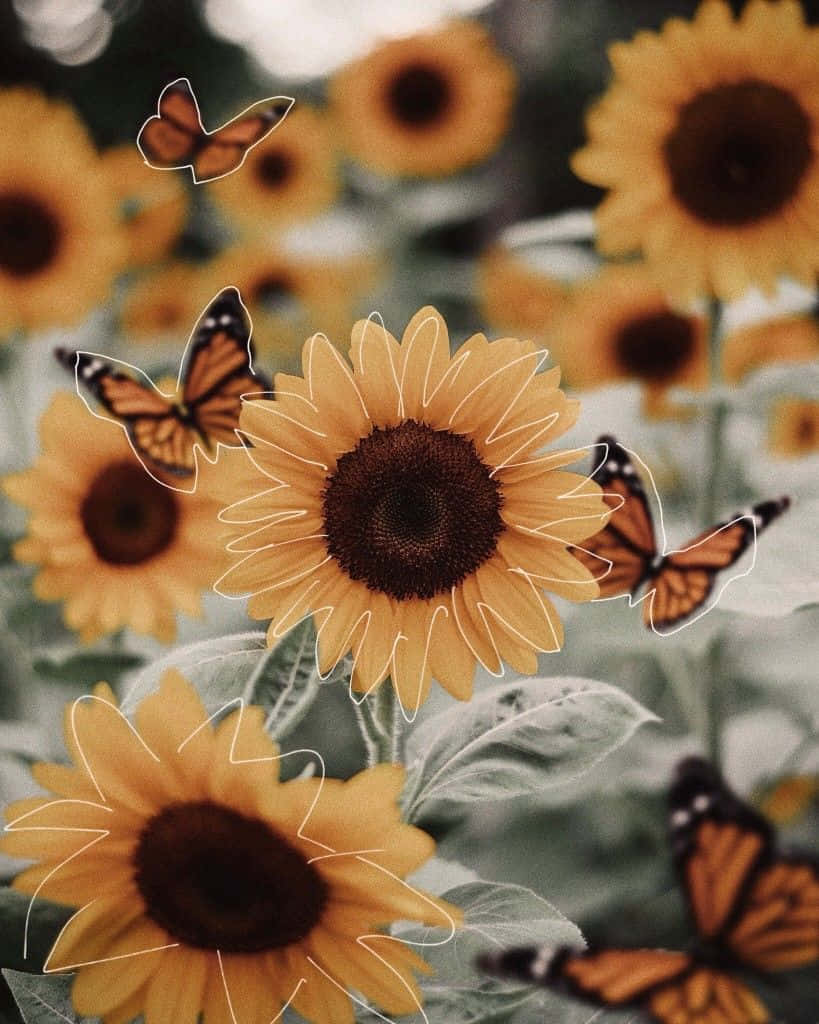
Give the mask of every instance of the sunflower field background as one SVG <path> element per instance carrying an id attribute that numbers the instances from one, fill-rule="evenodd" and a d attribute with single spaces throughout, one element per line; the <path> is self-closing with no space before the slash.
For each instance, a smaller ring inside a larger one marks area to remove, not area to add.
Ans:
<path id="1" fill-rule="evenodd" d="M 172 1024 L 365 1024 L 378 1020 L 462 1024 L 663 1020 L 683 1024 L 815 1024 L 819 1019 L 817 900 L 805 912 L 808 954 L 782 976 L 740 975 L 755 995 L 733 1014 L 721 1006 L 599 1008 L 565 993 L 482 974 L 476 958 L 514 946 L 687 948 L 693 935 L 669 849 L 667 793 L 675 766 L 689 754 L 709 758 L 735 792 L 777 827 L 781 844 L 819 857 L 819 12 L 814 0 L 627 0 L 300 0 L 86 0 L 1 0 L 0 9 L 0 794 L 8 828 L 0 841 L 0 1021 Z M 200 461 L 194 494 L 144 470 L 120 426 L 92 415 L 54 351 L 89 351 L 139 367 L 165 391 L 173 388 L 185 344 L 214 295 L 235 286 L 252 320 L 254 368 L 277 398 L 244 402 L 240 425 L 250 443 Z M 599 573 L 571 553 L 600 534 L 611 512 L 592 480 L 604 434 L 631 451 L 649 498 L 661 556 L 755 504 L 788 496 L 790 504 L 716 581 L 717 607 L 671 631 L 645 628 L 645 603 L 600 599 Z M 233 173 L 207 183 L 147 165 L 134 141 L 166 84 L 188 77 L 209 130 L 265 97 L 292 96 L 294 107 Z"/>

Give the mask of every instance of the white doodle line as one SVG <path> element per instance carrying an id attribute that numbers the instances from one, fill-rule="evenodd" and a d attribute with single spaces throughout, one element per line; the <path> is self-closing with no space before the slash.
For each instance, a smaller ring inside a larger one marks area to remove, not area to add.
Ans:
<path id="1" fill-rule="evenodd" d="M 662 558 L 695 550 L 708 542 L 714 537 L 740 522 L 747 521 L 750 525 L 753 535 L 751 544 L 752 556 L 750 566 L 744 571 L 728 577 L 718 591 L 712 590 L 698 614 L 687 617 L 673 629 L 659 630 L 654 626 L 653 607 L 657 587 L 650 587 L 639 597 L 635 598 L 634 593 L 628 593 L 596 598 L 596 603 L 627 598 L 629 608 L 637 607 L 648 599 L 650 626 L 654 634 L 662 638 L 670 636 L 691 625 L 716 607 L 727 587 L 736 580 L 749 575 L 755 567 L 757 555 L 758 518 L 751 509 L 739 513 L 730 520 L 716 526 L 711 533 L 686 547 L 669 550 L 661 500 L 652 471 L 638 454 L 618 442 L 619 446 L 640 466 L 649 482 L 656 509 L 662 545 L 657 557 Z M 575 543 L 576 548 L 606 563 L 610 572 L 614 565 L 610 560 Z M 606 454 L 601 465 L 605 464 L 608 458 L 608 444 Z M 717 569 L 713 578 L 723 573 Z"/>
<path id="2" fill-rule="evenodd" d="M 283 95 L 270 97 L 256 102 L 248 106 L 238 115 L 212 131 L 204 130 L 199 105 L 190 82 L 185 75 L 171 82 L 163 88 L 157 103 L 157 113 L 148 117 L 140 129 L 135 142 L 146 165 L 156 170 L 172 170 L 190 168 L 194 184 L 218 180 L 229 175 L 242 167 L 251 149 L 263 141 L 276 128 L 284 121 L 295 103 L 295 98 Z M 264 106 L 269 106 L 277 102 L 288 102 L 288 107 L 270 126 L 267 132 L 254 142 L 248 145 L 240 161 L 234 168 L 219 175 L 201 179 L 197 178 L 194 163 L 187 163 L 168 167 L 151 163 L 142 146 L 141 139 L 148 124 L 156 120 L 163 120 L 161 109 L 164 95 L 181 82 L 185 83 L 195 110 L 201 132 L 207 138 L 217 134 L 225 128 L 241 120 L 251 111 Z"/>
<path id="3" fill-rule="evenodd" d="M 220 588 L 229 575 L 263 551 L 275 552 L 290 545 L 326 539 L 326 534 L 312 534 L 291 540 L 246 546 L 253 538 L 286 521 L 306 517 L 308 509 L 294 508 L 270 514 L 241 516 L 243 506 L 291 485 L 268 472 L 253 453 L 270 447 L 300 463 L 329 473 L 329 466 L 240 428 L 236 433 L 250 443 L 246 451 L 254 466 L 277 486 L 239 500 L 220 513 L 220 521 L 258 527 L 227 545 L 227 550 L 244 556 L 212 585 L 215 593 L 232 600 L 242 600 L 269 591 L 289 588 L 303 580 L 306 586 L 286 611 L 270 625 L 270 635 L 278 639 L 304 619 L 313 615 L 317 631 L 315 655 L 318 666 L 320 636 L 337 609 L 332 603 L 308 607 L 321 579 L 309 579 L 333 558 L 328 554 L 315 564 L 295 571 L 283 580 L 241 595 L 229 594 Z M 500 412 L 486 439 L 487 447 L 507 440 L 518 433 L 521 444 L 498 462 L 491 472 L 529 465 L 568 465 L 578 460 L 587 449 L 548 453 L 526 458 L 521 454 L 535 442 L 545 444 L 562 418 L 559 410 L 504 431 L 503 427 L 548 357 L 548 350 L 539 349 L 513 358 L 480 380 L 452 408 L 446 425 L 451 425 L 461 409 L 500 376 L 519 364 L 527 370 L 523 381 Z M 360 375 L 366 375 L 367 346 L 382 343 L 396 400 L 395 416 L 405 418 L 406 372 L 412 350 L 422 330 L 432 321 L 435 331 L 421 389 L 421 408 L 427 409 L 435 397 L 453 386 L 473 353 L 469 350 L 451 355 L 446 344 L 447 366 L 438 383 L 431 387 L 434 354 L 439 342 L 440 320 L 432 315 L 422 320 L 401 348 L 404 364 L 401 373 L 393 360 L 392 341 L 380 314 L 372 312 L 365 322 L 359 351 Z M 474 603 L 488 638 L 487 651 L 476 650 L 462 624 L 467 609 L 457 607 L 463 600 L 460 587 L 452 587 L 447 602 L 430 609 L 422 670 L 419 677 L 415 710 L 409 715 L 399 695 L 400 712 L 407 723 L 412 723 L 417 715 L 429 659 L 432 631 L 439 615 L 452 616 L 463 639 L 477 662 L 498 679 L 506 673 L 494 630 L 510 632 L 533 650 L 542 649 L 479 596 Z M 324 334 L 316 333 L 306 342 L 304 360 L 308 395 L 277 391 L 302 402 L 317 416 L 320 411 L 315 399 L 314 357 L 319 345 L 325 346 L 324 356 L 330 356 L 354 393 L 363 416 L 371 418 L 353 371 Z M 348 649 L 353 649 L 353 675 L 365 647 L 373 613 L 367 609 L 343 628 L 338 655 L 321 678 L 333 671 Z M 588 577 L 569 579 L 539 575 L 518 566 L 507 570 L 527 580 L 552 635 L 552 652 L 559 649 L 558 635 L 551 612 L 539 590 L 542 583 L 589 583 Z M 591 518 L 602 522 L 613 511 L 607 507 L 602 514 L 566 516 L 532 527 L 515 526 L 522 533 L 553 540 L 565 548 L 566 542 L 548 531 L 563 523 Z M 282 411 L 280 403 L 269 401 L 261 403 L 245 400 L 246 404 L 322 439 L 328 436 L 320 427 L 298 422 Z M 400 642 L 410 639 L 398 629 L 385 662 L 374 678 L 383 678 L 395 664 Z M 556 500 L 580 498 L 592 478 L 587 477 Z M 353 690 L 351 673 L 350 698 L 359 705 L 379 684 L 373 684 L 359 698 Z M 557 386 L 560 371 L 554 368 L 541 377 Z M 375 331 L 378 340 L 367 342 L 368 325 Z M 600 495 L 596 483 L 585 492 L 590 496 Z M 495 618 L 494 628 L 487 616 Z M 240 518 L 231 518 L 239 510 Z"/>
<path id="4" fill-rule="evenodd" d="M 366 943 L 367 939 L 388 940 L 421 948 L 436 947 L 451 941 L 458 930 L 455 920 L 427 894 L 365 855 L 385 852 L 381 849 L 338 851 L 328 845 L 305 834 L 305 830 L 321 796 L 326 776 L 325 763 L 319 752 L 307 747 L 264 757 L 240 758 L 236 754 L 246 702 L 240 697 L 226 702 L 192 731 L 176 748 L 177 754 L 206 727 L 230 710 L 237 710 L 228 756 L 229 763 L 234 765 L 270 763 L 301 754 L 310 754 L 320 765 L 319 785 L 296 833 L 299 838 L 325 851 L 308 860 L 309 864 L 331 857 L 352 857 L 396 881 L 428 905 L 448 922 L 449 933 L 444 939 L 433 942 L 404 940 L 381 933 L 362 934 L 355 941 L 388 967 L 404 984 L 427 1024 L 428 1019 L 412 990 L 397 970 Z M 25 921 L 23 941 L 23 960 L 28 958 L 28 939 L 31 911 L 39 894 L 48 881 L 68 863 L 111 834 L 109 830 L 69 826 L 20 824 L 52 807 L 68 803 L 85 805 L 108 813 L 115 813 L 115 809 L 109 805 L 83 747 L 77 728 L 76 713 L 81 702 L 95 701 L 111 709 L 127 726 L 149 756 L 158 764 L 162 761 L 145 742 L 117 704 L 98 694 L 86 694 L 73 701 L 69 718 L 72 736 L 87 775 L 100 797 L 101 803 L 86 800 L 58 799 L 28 811 L 4 825 L 6 832 L 37 831 L 91 833 L 95 838 L 60 862 L 38 885 L 30 899 Z M 125 959 L 178 947 L 183 944 L 176 942 L 97 959 L 53 966 L 51 962 L 65 932 L 81 914 L 96 903 L 96 898 L 77 910 L 61 929 L 46 959 L 43 974 L 73 971 L 83 967 Z M 394 1024 L 391 1018 L 384 1016 L 349 992 L 308 955 L 308 961 L 353 1000 L 375 1013 L 390 1024 Z M 241 1024 L 234 1012 L 220 950 L 216 954 L 233 1024 Z M 310 982 L 302 976 L 288 999 L 270 1023 L 279 1019 L 302 985 Z"/>
<path id="5" fill-rule="evenodd" d="M 124 431 L 132 451 L 147 473 L 158 483 L 167 488 L 181 493 L 190 494 L 195 492 L 198 484 L 200 455 L 211 465 L 216 464 L 221 448 L 234 450 L 244 446 L 240 437 L 236 445 L 218 441 L 212 458 L 199 440 L 193 442 L 194 465 L 192 486 L 188 488 L 177 486 L 155 475 L 150 468 L 150 459 L 141 454 L 136 445 L 126 422 L 112 414 L 100 411 L 85 394 L 86 386 L 80 376 L 80 357 L 86 356 L 97 362 L 89 364 L 89 373 L 95 372 L 104 366 L 110 366 L 113 370 L 124 368 L 137 376 L 139 383 L 156 393 L 164 400 L 173 404 L 181 393 L 194 340 L 203 328 L 207 327 L 208 314 L 212 306 L 227 291 L 235 291 L 237 299 L 247 320 L 248 329 L 247 350 L 249 371 L 254 374 L 252 356 L 252 320 L 237 286 L 227 286 L 214 295 L 205 306 L 188 338 L 181 358 L 174 393 L 164 393 L 143 370 L 133 364 L 100 353 L 77 349 L 74 370 L 76 392 L 90 413 L 97 418 L 117 425 Z M 270 394 L 269 392 L 246 392 L 241 398 L 252 398 Z"/>

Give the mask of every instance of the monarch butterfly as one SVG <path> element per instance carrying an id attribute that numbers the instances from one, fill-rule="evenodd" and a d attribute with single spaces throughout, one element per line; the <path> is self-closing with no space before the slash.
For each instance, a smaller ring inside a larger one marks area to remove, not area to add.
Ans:
<path id="1" fill-rule="evenodd" d="M 215 461 L 219 446 L 242 447 L 236 434 L 243 393 L 268 391 L 271 383 L 252 369 L 251 321 L 235 287 L 223 289 L 207 306 L 185 349 L 178 377 L 176 394 L 168 395 L 159 390 L 142 371 L 126 363 L 88 352 L 57 349 L 55 355 L 64 366 L 74 370 L 78 393 L 82 397 L 81 384 L 91 392 L 108 415 L 100 416 L 124 426 L 133 450 L 151 476 L 167 486 L 173 486 L 155 471 L 181 478 L 192 478 L 191 487 L 172 487 L 192 494 L 197 482 L 197 450 L 210 461 Z"/>
<path id="2" fill-rule="evenodd" d="M 137 145 L 147 164 L 158 169 L 191 168 L 194 182 L 199 183 L 227 175 L 241 166 L 249 150 L 269 134 L 285 117 L 295 101 L 283 96 L 270 98 L 253 105 L 237 117 L 210 133 L 203 128 L 199 108 L 188 79 L 183 77 L 167 85 L 160 95 L 157 114 L 148 118 L 137 136 Z"/>
<path id="3" fill-rule="evenodd" d="M 645 491 L 628 452 L 612 436 L 602 435 L 596 443 L 605 446 L 605 456 L 591 476 L 603 488 L 605 501 L 613 511 L 602 531 L 583 542 L 585 546 L 571 548 L 572 553 L 599 578 L 600 598 L 605 599 L 626 595 L 633 597 L 645 585 L 643 616 L 646 626 L 661 634 L 672 633 L 709 610 L 719 596 L 706 607 L 719 573 L 736 563 L 748 548 L 755 545 L 758 534 L 790 506 L 788 497 L 762 502 L 703 532 L 679 550 L 658 553 L 652 516 Z M 602 562 L 609 562 L 610 570 L 600 577 Z"/>
<path id="4" fill-rule="evenodd" d="M 736 974 L 741 968 L 763 975 L 819 962 L 819 864 L 809 858 L 777 854 L 773 827 L 729 790 L 713 766 L 700 758 L 686 758 L 678 767 L 669 793 L 669 826 L 672 854 L 698 938 L 692 953 L 652 949 L 601 949 L 584 951 L 522 947 L 485 955 L 478 960 L 482 969 L 499 977 L 512 977 L 572 994 L 602 1008 L 639 1007 L 661 1024 L 764 1024 L 771 1019 L 766 1006 Z"/>

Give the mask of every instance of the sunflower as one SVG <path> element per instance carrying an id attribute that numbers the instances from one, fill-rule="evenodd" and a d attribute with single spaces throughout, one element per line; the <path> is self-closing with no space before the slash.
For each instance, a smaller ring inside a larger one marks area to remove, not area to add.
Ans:
<path id="1" fill-rule="evenodd" d="M 333 335 L 352 319 L 354 305 L 375 286 L 376 273 L 374 263 L 366 257 L 309 259 L 270 245 L 241 245 L 227 249 L 202 272 L 202 289 L 214 295 L 227 281 L 238 288 L 253 320 L 253 338 L 257 351 L 272 358 L 277 367 L 295 368 L 298 364 L 303 338 L 317 330 Z"/>
<path id="2" fill-rule="evenodd" d="M 127 334 L 136 337 L 153 337 L 171 334 L 181 346 L 190 334 L 209 299 L 219 290 L 219 286 L 208 290 L 211 282 L 203 281 L 201 272 L 195 266 L 183 263 L 173 263 L 139 279 L 129 288 L 120 310 L 120 324 Z M 224 279 L 221 286 L 233 282 L 229 279 Z"/>
<path id="3" fill-rule="evenodd" d="M 819 401 L 791 396 L 779 396 L 771 408 L 768 444 L 771 451 L 777 455 L 792 458 L 819 453 Z"/>
<path id="4" fill-rule="evenodd" d="M 476 661 L 500 675 L 503 659 L 525 675 L 536 672 L 538 652 L 559 650 L 563 638 L 560 620 L 544 589 L 576 601 L 596 597 L 598 584 L 566 548 L 599 530 L 606 512 L 597 484 L 561 468 L 581 457 L 579 451 L 539 454 L 541 447 L 574 424 L 579 407 L 558 389 L 559 368 L 535 375 L 545 355 L 530 342 L 472 336 L 451 358 L 446 323 L 428 306 L 412 317 L 400 344 L 373 318 L 356 323 L 352 335 L 352 371 L 337 350 L 320 334 L 308 340 L 302 352 L 303 377 L 276 374 L 276 399 L 246 402 L 239 423 L 254 447 L 247 450 L 258 472 L 256 486 L 221 515 L 243 535 L 229 546 L 244 555 L 216 586 L 229 595 L 251 594 L 250 616 L 269 619 L 268 641 L 271 645 L 295 622 L 312 611 L 319 634 L 320 671 L 326 672 L 350 649 L 354 655 L 353 687 L 366 693 L 390 676 L 403 706 L 415 709 L 425 699 L 433 676 L 458 699 L 469 699 Z"/>
<path id="5" fill-rule="evenodd" d="M 757 323 L 738 328 L 726 335 L 722 347 L 722 360 L 723 374 L 728 381 L 735 382 L 754 370 L 771 363 L 808 361 L 819 359 L 819 322 L 810 315 L 793 315 L 774 320 Z"/>
<path id="6" fill-rule="evenodd" d="M 174 174 L 160 174 L 145 164 L 138 151 L 131 143 L 106 151 L 102 156 L 103 168 L 120 205 L 120 210 L 125 222 L 130 264 L 140 265 L 154 262 L 166 256 L 180 236 L 187 214 L 187 199 L 185 189 L 180 179 Z"/>
<path id="7" fill-rule="evenodd" d="M 125 626 L 168 643 L 175 637 L 175 610 L 200 616 L 200 594 L 225 568 L 224 542 L 217 519 L 222 478 L 230 469 L 230 454 L 244 464 L 239 453 L 222 452 L 218 466 L 202 465 L 197 492 L 186 495 L 156 482 L 138 462 L 121 428 L 92 415 L 77 396 L 58 392 L 41 419 L 40 433 L 43 452 L 31 468 L 3 478 L 4 492 L 31 511 L 27 535 L 13 546 L 16 560 L 40 566 L 33 584 L 34 594 L 45 601 L 64 601 L 63 615 L 67 626 L 79 632 L 85 644 Z"/>
<path id="8" fill-rule="evenodd" d="M 560 358 L 568 383 L 577 388 L 591 388 L 613 381 L 630 379 L 642 382 L 644 411 L 649 415 L 665 415 L 673 411 L 665 395 L 670 386 L 703 388 L 708 380 L 707 322 L 704 318 L 678 311 L 672 307 L 648 270 L 642 265 L 609 266 L 594 277 L 577 285 L 554 332 L 553 341 L 556 357 Z"/>
<path id="9" fill-rule="evenodd" d="M 7 807 L 8 833 L 1 842 L 5 853 L 40 860 L 15 878 L 14 887 L 79 909 L 60 934 L 48 958 L 47 971 L 79 969 L 71 991 L 76 1012 L 115 1024 L 125 1024 L 142 1013 L 150 1024 L 195 1024 L 202 1012 L 205 1024 L 268 1024 L 287 1003 L 313 1024 L 354 1024 L 352 988 L 394 1015 L 415 1012 L 422 1002 L 414 971 L 429 971 L 426 962 L 383 930 L 397 918 L 454 928 L 460 911 L 411 887 L 402 879 L 433 855 L 435 844 L 425 832 L 401 822 L 397 801 L 405 777 L 402 766 L 382 763 L 345 781 L 326 779 L 278 780 L 278 748 L 264 731 L 262 708 L 237 709 L 214 727 L 193 688 L 173 668 L 163 675 L 159 690 L 138 706 L 135 731 L 120 712 L 106 683 L 67 710 L 65 734 L 73 765 L 36 764 L 35 780 L 54 795 L 25 800 Z"/>
<path id="10" fill-rule="evenodd" d="M 30 329 L 75 322 L 107 296 L 112 280 L 123 264 L 124 248 L 117 212 L 117 200 L 84 127 L 68 106 L 48 100 L 33 90 L 18 88 L 0 92 L 0 136 L 4 140 L 0 156 L 0 331 L 8 331 L 20 327 Z"/>
<path id="11" fill-rule="evenodd" d="M 509 63 L 496 51 L 487 32 L 476 22 L 455 22 L 437 30 L 389 41 L 362 59 L 342 68 L 330 81 L 330 101 L 337 115 L 348 152 L 357 160 L 376 171 L 397 175 L 447 175 L 484 159 L 497 147 L 509 124 L 515 92 L 515 75 Z"/>
<path id="12" fill-rule="evenodd" d="M 238 171 L 214 181 L 207 186 L 209 195 L 243 228 L 252 234 L 314 216 L 333 204 L 339 188 L 335 151 L 331 129 L 326 115 L 304 104 L 297 104 L 282 124 L 261 143 L 253 148 Z"/>
<path id="13" fill-rule="evenodd" d="M 512 252 L 501 245 L 493 245 L 481 256 L 478 266 L 478 292 L 481 311 L 487 323 L 494 328 L 514 330 L 528 336 L 543 336 L 563 306 L 567 290 L 562 282 L 529 266 Z"/>
<path id="14" fill-rule="evenodd" d="M 754 282 L 770 291 L 782 271 L 813 285 L 819 265 L 819 30 L 805 26 L 801 5 L 795 0 L 749 0 L 737 22 L 726 0 L 705 0 L 691 23 L 671 18 L 660 33 L 640 32 L 631 44 L 615 43 L 608 52 L 616 75 L 610 89 L 588 117 L 589 144 L 573 156 L 572 167 L 581 178 L 610 190 L 597 212 L 598 247 L 608 255 L 642 249 L 659 279 L 672 294 L 685 300 L 705 291 L 732 300 Z"/>

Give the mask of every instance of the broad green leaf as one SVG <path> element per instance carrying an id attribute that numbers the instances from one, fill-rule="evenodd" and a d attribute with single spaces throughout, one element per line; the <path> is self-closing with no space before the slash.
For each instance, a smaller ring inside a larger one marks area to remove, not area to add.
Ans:
<path id="1" fill-rule="evenodd" d="M 124 651 L 102 651 L 74 654 L 62 659 L 51 657 L 36 658 L 33 663 L 34 671 L 43 678 L 60 682 L 80 683 L 90 688 L 99 681 L 105 681 L 114 686 L 124 674 L 144 665 L 145 659 L 141 655 Z"/>
<path id="2" fill-rule="evenodd" d="M 267 650 L 265 632 L 255 631 L 224 636 L 183 646 L 152 662 L 142 670 L 124 695 L 120 706 L 125 713 L 132 713 L 142 699 L 158 688 L 161 676 L 168 668 L 176 668 L 194 684 L 209 713 L 216 711 L 227 702 L 244 695 L 246 685 Z"/>
<path id="3" fill-rule="evenodd" d="M 408 820 L 423 818 L 430 802 L 455 804 L 504 799 L 530 794 L 577 779 L 629 739 L 641 724 L 658 719 L 627 694 L 612 685 L 587 679 L 562 677 L 516 680 L 486 690 L 465 707 L 453 708 L 427 720 L 409 737 L 408 760 L 411 766 L 404 799 Z"/>
<path id="4" fill-rule="evenodd" d="M 12 992 L 25 1024 L 73 1024 L 82 1020 L 90 1024 L 98 1018 L 81 1018 L 75 1013 L 71 1000 L 70 991 L 73 977 L 60 975 L 47 975 L 43 976 L 20 973 L 12 970 L 4 970 L 3 975 Z"/>
<path id="5" fill-rule="evenodd" d="M 123 699 L 122 709 L 129 714 L 145 696 L 156 689 L 165 670 L 175 667 L 196 687 L 208 711 L 212 713 L 237 698 L 265 708 L 268 714 L 268 729 L 274 737 L 281 738 L 293 730 L 308 711 L 322 683 L 342 679 L 349 670 L 343 662 L 325 681 L 320 678 L 316 663 L 316 636 L 312 620 L 305 619 L 284 636 L 275 647 L 268 649 L 264 632 L 252 632 L 230 635 L 182 647 L 148 666 L 141 672 Z"/>
<path id="6" fill-rule="evenodd" d="M 62 927 L 74 913 L 74 909 L 36 899 L 29 910 L 31 896 L 3 886 L 0 890 L 0 967 L 12 968 L 16 971 L 37 973 L 41 971 L 44 963 Z M 27 914 L 28 918 L 27 946 L 25 942 Z"/>
<path id="7" fill-rule="evenodd" d="M 511 1010 L 530 999 L 532 987 L 513 982 L 504 982 L 484 975 L 475 966 L 476 957 L 484 952 L 516 945 L 571 945 L 583 948 L 584 941 L 579 929 L 550 904 L 525 887 L 477 880 L 453 887 L 442 894 L 443 898 L 461 908 L 464 915 L 463 924 L 451 938 L 446 929 L 413 925 L 397 927 L 394 934 L 406 942 L 424 944 L 415 949 L 434 969 L 435 973 L 423 981 L 425 1007 L 430 1021 L 445 1021 L 449 1024 L 466 1024 L 470 1022 L 507 1020 Z"/>

